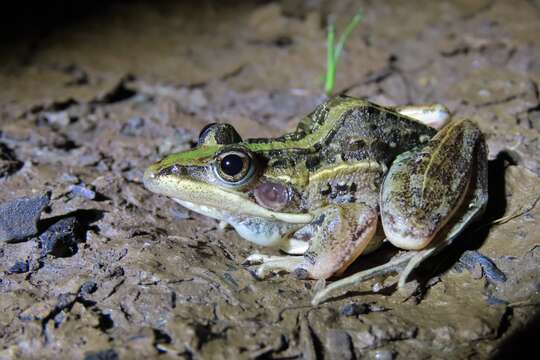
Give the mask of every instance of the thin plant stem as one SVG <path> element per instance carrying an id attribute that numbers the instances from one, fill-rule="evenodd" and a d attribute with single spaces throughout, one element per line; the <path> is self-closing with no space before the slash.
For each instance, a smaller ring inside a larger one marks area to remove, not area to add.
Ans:
<path id="1" fill-rule="evenodd" d="M 347 26 L 345 30 L 341 35 L 335 48 L 334 55 L 336 64 L 338 62 L 345 43 L 352 32 L 360 23 L 362 20 L 362 13 L 359 11 L 352 20 Z"/>
<path id="2" fill-rule="evenodd" d="M 325 80 L 325 92 L 327 96 L 331 96 L 334 86 L 335 76 L 336 70 L 336 66 L 334 54 L 335 29 L 335 25 L 333 23 L 329 23 L 327 33 L 327 66 Z"/>
<path id="3" fill-rule="evenodd" d="M 337 64 L 341 56 L 345 44 L 349 36 L 352 32 L 360 23 L 362 19 L 362 14 L 360 10 L 358 12 L 348 25 L 340 36 L 336 45 L 334 45 L 335 41 L 335 26 L 332 20 L 328 23 L 327 38 L 327 61 L 324 92 L 327 96 L 331 96 L 334 89 Z"/>

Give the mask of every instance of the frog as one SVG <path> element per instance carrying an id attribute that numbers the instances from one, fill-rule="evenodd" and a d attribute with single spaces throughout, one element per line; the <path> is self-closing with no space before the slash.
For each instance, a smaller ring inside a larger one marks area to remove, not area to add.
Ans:
<path id="1" fill-rule="evenodd" d="M 278 248 L 282 254 L 270 256 L 257 252 L 247 257 L 243 264 L 256 267 L 254 273 L 260 279 L 279 273 L 290 273 L 301 279 L 326 280 L 337 279 L 316 293 L 312 300 L 312 305 L 318 305 L 340 290 L 380 275 L 399 271 L 398 290 L 405 289 L 410 275 L 422 262 L 449 246 L 468 226 L 482 216 L 487 203 L 487 153 L 484 135 L 475 123 L 467 119 L 453 119 L 445 106 L 439 104 L 393 107 L 379 105 L 364 99 L 338 95 L 327 99 L 300 120 L 295 129 L 279 137 L 243 139 L 231 124 L 213 122 L 202 129 L 194 148 L 167 156 L 149 166 L 144 172 L 143 183 L 148 190 L 171 198 L 186 208 L 231 226 L 243 238 L 262 247 Z M 375 252 L 385 241 L 402 250 L 406 250 L 405 254 L 376 267 L 343 278 L 346 269 L 362 255 Z"/>

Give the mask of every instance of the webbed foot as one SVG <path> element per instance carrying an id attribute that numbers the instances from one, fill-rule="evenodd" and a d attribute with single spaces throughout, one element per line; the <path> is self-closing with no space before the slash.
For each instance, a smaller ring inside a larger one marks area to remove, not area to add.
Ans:
<path id="1" fill-rule="evenodd" d="M 271 256 L 258 253 L 254 253 L 246 258 L 242 263 L 244 265 L 258 265 L 255 271 L 255 275 L 260 279 L 266 278 L 273 273 L 284 272 L 291 273 L 295 272 L 296 268 L 303 262 L 303 256 Z"/>
<path id="2" fill-rule="evenodd" d="M 315 306 L 334 296 L 352 286 L 375 277 L 382 276 L 394 272 L 398 272 L 406 266 L 417 253 L 413 252 L 406 253 L 398 258 L 387 263 L 349 276 L 336 281 L 316 293 L 312 300 L 311 304 Z"/>

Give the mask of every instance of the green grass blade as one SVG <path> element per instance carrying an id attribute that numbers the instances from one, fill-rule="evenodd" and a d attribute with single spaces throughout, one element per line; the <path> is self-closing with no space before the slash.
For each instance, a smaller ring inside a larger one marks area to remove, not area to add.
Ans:
<path id="1" fill-rule="evenodd" d="M 335 31 L 335 27 L 333 23 L 329 23 L 327 33 L 327 59 L 325 81 L 325 92 L 327 96 L 331 95 L 333 90 L 335 78 L 336 68 L 334 52 Z"/>
<path id="2" fill-rule="evenodd" d="M 331 96 L 333 92 L 337 67 L 338 62 L 345 44 L 349 36 L 360 23 L 362 20 L 362 15 L 361 11 L 358 11 L 354 18 L 353 18 L 339 38 L 338 42 L 335 46 L 335 26 L 333 22 L 329 22 L 327 34 L 327 58 L 326 75 L 324 76 L 325 82 L 324 92 L 327 96 Z"/>
<path id="3" fill-rule="evenodd" d="M 362 15 L 361 11 L 358 11 L 354 18 L 351 21 L 347 26 L 345 30 L 341 35 L 336 46 L 334 51 L 334 55 L 335 59 L 333 60 L 337 63 L 338 62 L 342 52 L 344 46 L 348 38 L 354 29 L 359 25 L 362 20 Z"/>

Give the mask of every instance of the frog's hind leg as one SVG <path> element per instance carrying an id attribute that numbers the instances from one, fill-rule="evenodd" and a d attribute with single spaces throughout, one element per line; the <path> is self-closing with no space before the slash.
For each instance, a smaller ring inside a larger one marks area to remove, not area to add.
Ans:
<path id="1" fill-rule="evenodd" d="M 447 107 L 443 105 L 439 104 L 433 104 L 431 105 L 414 105 L 402 106 L 394 107 L 393 110 L 401 114 L 412 118 L 424 124 L 432 127 L 438 129 L 442 128 L 446 124 L 450 118 L 450 113 Z"/>
<path id="2" fill-rule="evenodd" d="M 381 217 L 385 233 L 389 241 L 396 246 L 404 249 L 419 250 L 409 262 L 401 274 L 397 287 L 402 290 L 409 275 L 418 265 L 447 246 L 473 221 L 483 213 L 487 200 L 487 153 L 484 139 L 478 127 L 469 121 L 463 120 L 450 124 L 437 133 L 425 147 L 402 154 L 395 160 L 386 177 L 381 190 Z"/>
<path id="3" fill-rule="evenodd" d="M 487 200 L 487 155 L 485 143 L 481 133 L 475 125 L 468 121 L 461 121 L 450 125 L 437 134 L 426 147 L 405 153 L 396 159 L 385 179 L 381 193 L 381 218 L 387 239 L 398 247 L 414 250 L 387 263 L 334 282 L 316 294 L 312 301 L 313 306 L 319 304 L 339 290 L 374 277 L 401 271 L 398 288 L 402 293 L 408 277 L 413 270 L 426 259 L 445 248 L 462 232 L 464 228 L 483 213 Z"/>
<path id="4" fill-rule="evenodd" d="M 330 297 L 340 290 L 358 284 L 375 277 L 380 276 L 399 271 L 404 268 L 409 261 L 414 257 L 415 253 L 407 253 L 387 263 L 352 275 L 336 281 L 332 283 L 316 293 L 311 302 L 312 305 L 316 306 Z"/>

